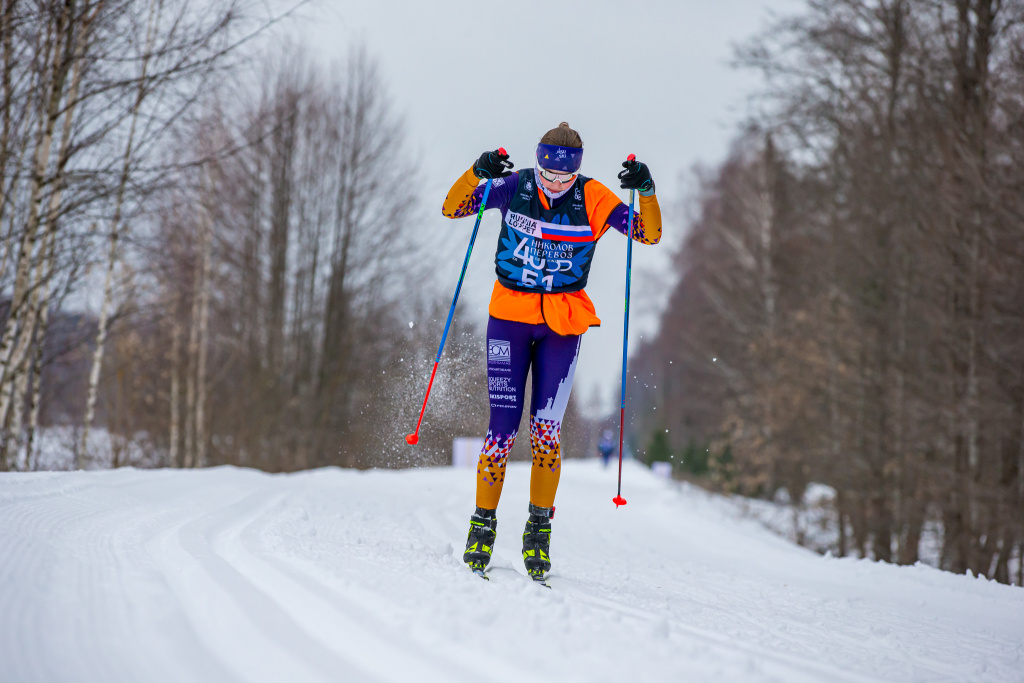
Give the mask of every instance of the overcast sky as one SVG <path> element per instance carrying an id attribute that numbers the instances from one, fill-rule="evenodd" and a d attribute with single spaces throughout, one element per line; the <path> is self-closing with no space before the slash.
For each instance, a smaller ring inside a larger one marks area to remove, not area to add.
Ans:
<path id="1" fill-rule="evenodd" d="M 449 242 L 448 257 L 438 267 L 453 292 L 473 224 L 471 217 L 454 222 L 440 217 L 440 206 L 451 184 L 485 150 L 505 146 L 517 168 L 531 167 L 535 147 L 542 134 L 564 120 L 581 133 L 585 150 L 582 173 L 606 184 L 628 201 L 628 192 L 619 190 L 616 176 L 622 160 L 631 152 L 651 167 L 666 221 L 664 243 L 654 247 L 638 245 L 634 248 L 630 346 L 657 326 L 650 304 L 664 301 L 664 279 L 644 276 L 665 271 L 669 251 L 678 246 L 684 226 L 678 205 L 691 189 L 687 173 L 698 163 L 712 166 L 723 159 L 746 110 L 746 98 L 760 86 L 756 74 L 729 67 L 733 46 L 761 30 L 773 13 L 793 13 L 802 7 L 801 0 L 652 0 L 641 3 L 601 0 L 483 2 L 479 1 L 367 0 L 360 2 L 325 0 L 298 25 L 301 41 L 325 61 L 343 61 L 354 41 L 361 41 L 379 64 L 388 92 L 407 125 L 409 153 L 419 158 L 426 209 L 422 228 Z M 584 336 L 574 391 L 585 405 L 599 388 L 609 409 L 617 405 L 616 390 L 620 374 L 625 270 L 625 239 L 611 233 L 599 242 L 587 289 L 604 324 Z M 499 222 L 498 212 L 486 213 L 463 291 L 469 315 L 483 325 L 494 275 L 493 254 Z"/>

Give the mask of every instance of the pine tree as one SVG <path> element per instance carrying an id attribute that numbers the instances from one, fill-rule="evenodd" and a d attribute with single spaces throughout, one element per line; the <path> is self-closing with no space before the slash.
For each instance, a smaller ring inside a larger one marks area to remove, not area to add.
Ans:
<path id="1" fill-rule="evenodd" d="M 646 451 L 646 461 L 648 465 L 658 462 L 674 462 L 673 454 L 666 431 L 663 428 L 655 431 L 648 443 Z"/>

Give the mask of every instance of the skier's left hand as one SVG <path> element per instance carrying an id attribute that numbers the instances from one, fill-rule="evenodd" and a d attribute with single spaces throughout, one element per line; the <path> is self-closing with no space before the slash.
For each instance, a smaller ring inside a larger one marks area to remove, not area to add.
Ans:
<path id="1" fill-rule="evenodd" d="M 639 190 L 642 196 L 649 196 L 654 194 L 655 186 L 649 169 L 646 164 L 638 161 L 630 154 L 630 158 L 622 164 L 625 170 L 621 171 L 617 176 L 621 182 L 620 187 L 623 189 L 632 189 Z"/>

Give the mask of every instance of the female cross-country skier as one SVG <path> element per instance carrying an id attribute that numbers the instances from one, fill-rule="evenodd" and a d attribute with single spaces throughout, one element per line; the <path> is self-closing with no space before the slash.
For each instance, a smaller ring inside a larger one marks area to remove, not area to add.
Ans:
<path id="1" fill-rule="evenodd" d="M 487 334 L 487 370 L 490 411 L 489 426 L 477 467 L 476 509 L 471 518 L 464 561 L 481 576 L 489 561 L 496 536 L 496 512 L 504 479 L 507 459 L 516 437 L 525 401 L 527 373 L 532 369 L 533 383 L 530 401 L 530 440 L 532 455 L 529 514 L 523 537 L 523 558 L 530 577 L 540 582 L 550 568 L 549 549 L 551 522 L 561 465 L 560 429 L 573 381 L 582 333 L 601 323 L 585 290 L 596 243 L 611 227 L 626 236 L 629 210 L 605 185 L 579 174 L 584 146 L 579 134 L 563 122 L 540 138 L 534 168 L 511 172 L 512 164 L 503 150 L 487 152 L 453 184 L 443 205 L 442 214 L 454 219 L 477 213 L 484 192 L 480 180 L 493 180 L 486 209 L 498 208 L 503 216 L 495 258 L 497 278 L 490 301 Z M 631 237 L 644 244 L 657 244 L 661 235 L 661 213 L 648 166 L 635 160 L 622 163 L 621 188 L 640 190 L 639 211 L 634 215 Z"/>

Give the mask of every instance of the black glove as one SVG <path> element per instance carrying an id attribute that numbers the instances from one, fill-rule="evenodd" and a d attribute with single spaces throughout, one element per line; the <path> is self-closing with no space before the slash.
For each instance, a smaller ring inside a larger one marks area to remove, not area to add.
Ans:
<path id="1" fill-rule="evenodd" d="M 648 196 L 654 193 L 655 186 L 650 171 L 646 164 L 636 161 L 635 156 L 631 154 L 627 160 L 621 164 L 625 170 L 621 171 L 617 176 L 621 182 L 620 187 L 623 189 L 632 189 L 639 190 L 642 195 Z"/>
<path id="2" fill-rule="evenodd" d="M 500 148 L 494 151 L 484 152 L 473 166 L 473 172 L 479 178 L 490 179 L 512 175 L 510 169 L 514 167 L 513 163 L 507 160 L 510 158 L 504 148 Z"/>

